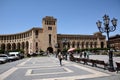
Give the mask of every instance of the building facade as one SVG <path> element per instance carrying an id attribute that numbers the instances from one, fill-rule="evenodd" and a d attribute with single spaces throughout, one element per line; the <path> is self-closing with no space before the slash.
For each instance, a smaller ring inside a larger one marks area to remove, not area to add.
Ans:
<path id="1" fill-rule="evenodd" d="M 23 50 L 25 54 L 31 53 L 35 53 L 41 51 L 39 50 L 47 51 L 51 51 L 49 52 L 56 51 L 56 48 L 63 49 L 65 47 L 64 40 L 65 38 L 68 41 L 66 47 L 69 48 L 73 47 L 82 49 L 89 48 L 105 48 L 106 46 L 106 37 L 100 33 L 99 32 L 92 35 L 78 35 L 72 34 L 74 35 L 66 34 L 57 34 L 57 19 L 53 17 L 49 16 L 47 16 L 42 19 L 42 28 L 38 27 L 34 27 L 31 29 L 27 31 L 19 33 L 13 34 L 6 34 L 0 35 L 0 50 L 8 51 L 13 50 Z M 58 47 L 55 47 L 56 44 L 58 44 Z"/>
<path id="2" fill-rule="evenodd" d="M 110 46 L 114 48 L 116 50 L 120 50 L 120 35 L 118 34 L 114 36 L 111 36 L 109 40 Z"/>
<path id="3" fill-rule="evenodd" d="M 100 48 L 106 48 L 106 43 L 105 36 L 103 36 L 100 32 L 96 32 L 98 33 L 94 33 L 93 35 L 80 35 L 70 34 L 72 35 L 68 34 L 57 34 L 57 38 L 58 44 L 60 47 L 60 49 L 62 49 L 66 47 L 67 48 L 72 48 L 85 49 Z M 66 45 L 64 44 L 65 42 L 64 38 L 65 40 L 66 38 Z"/>

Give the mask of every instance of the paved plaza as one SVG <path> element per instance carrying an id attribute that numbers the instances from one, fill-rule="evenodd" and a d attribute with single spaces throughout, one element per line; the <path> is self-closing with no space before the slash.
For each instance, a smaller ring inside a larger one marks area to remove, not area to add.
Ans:
<path id="1" fill-rule="evenodd" d="M 1 65 L 0 66 L 0 80 L 120 80 L 120 72 L 118 73 L 114 72 L 110 72 L 107 70 L 102 69 L 85 65 L 78 63 L 72 62 L 68 60 L 68 61 L 63 60 L 63 66 L 60 66 L 59 64 L 59 60 L 53 56 L 45 57 L 36 57 L 26 58 L 22 60 L 13 62 L 12 63 L 8 63 Z M 107 61 L 107 56 L 105 56 L 91 55 L 90 58 L 98 58 Z M 114 60 L 116 61 L 120 61 L 120 57 L 115 57 Z M 9 66 L 3 67 L 5 65 L 11 65 L 8 67 Z"/>

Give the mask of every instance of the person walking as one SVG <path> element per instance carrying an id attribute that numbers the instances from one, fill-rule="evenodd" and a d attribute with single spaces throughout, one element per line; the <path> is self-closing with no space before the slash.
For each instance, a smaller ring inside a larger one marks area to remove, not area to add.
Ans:
<path id="1" fill-rule="evenodd" d="M 61 53 L 62 52 L 59 52 L 58 57 L 61 67 L 62 65 L 62 61 L 63 57 Z"/>
<path id="2" fill-rule="evenodd" d="M 89 51 L 87 51 L 86 56 L 87 54 L 87 59 L 89 59 Z"/>
<path id="3" fill-rule="evenodd" d="M 87 54 L 85 50 L 84 53 L 84 58 L 86 58 Z"/>
<path id="4" fill-rule="evenodd" d="M 83 52 L 80 52 L 80 58 L 82 58 Z"/>

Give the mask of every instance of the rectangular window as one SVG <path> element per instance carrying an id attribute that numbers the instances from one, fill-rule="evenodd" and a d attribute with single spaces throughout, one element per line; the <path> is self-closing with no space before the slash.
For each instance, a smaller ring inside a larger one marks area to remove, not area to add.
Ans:
<path id="1" fill-rule="evenodd" d="M 36 38 L 38 38 L 38 34 L 39 34 L 38 30 L 35 31 Z"/>
<path id="2" fill-rule="evenodd" d="M 35 35 L 38 35 L 38 30 L 36 30 L 35 33 Z"/>
<path id="3" fill-rule="evenodd" d="M 48 30 L 52 30 L 52 27 L 48 27 Z"/>
<path id="4" fill-rule="evenodd" d="M 36 42 L 36 47 L 38 47 L 38 42 Z"/>
<path id="5" fill-rule="evenodd" d="M 49 34 L 49 44 L 51 44 L 51 34 Z"/>

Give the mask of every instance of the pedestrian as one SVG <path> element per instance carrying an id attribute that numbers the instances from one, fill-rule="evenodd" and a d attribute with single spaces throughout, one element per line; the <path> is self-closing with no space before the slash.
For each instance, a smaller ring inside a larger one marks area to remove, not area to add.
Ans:
<path id="1" fill-rule="evenodd" d="M 89 52 L 87 50 L 86 56 L 87 54 L 87 59 L 89 59 Z"/>
<path id="2" fill-rule="evenodd" d="M 65 56 L 65 60 L 67 60 L 67 55 L 68 53 L 66 51 Z"/>
<path id="3" fill-rule="evenodd" d="M 86 58 L 86 54 L 87 55 L 85 50 L 84 53 L 84 58 Z"/>
<path id="4" fill-rule="evenodd" d="M 62 65 L 62 61 L 63 57 L 61 53 L 62 52 L 59 52 L 58 57 L 61 67 Z"/>
<path id="5" fill-rule="evenodd" d="M 75 61 L 75 59 L 73 55 L 73 52 L 70 52 L 69 55 L 69 60 L 71 61 Z"/>
<path id="6" fill-rule="evenodd" d="M 80 52 L 80 58 L 82 58 L 82 54 L 84 53 Z"/>

